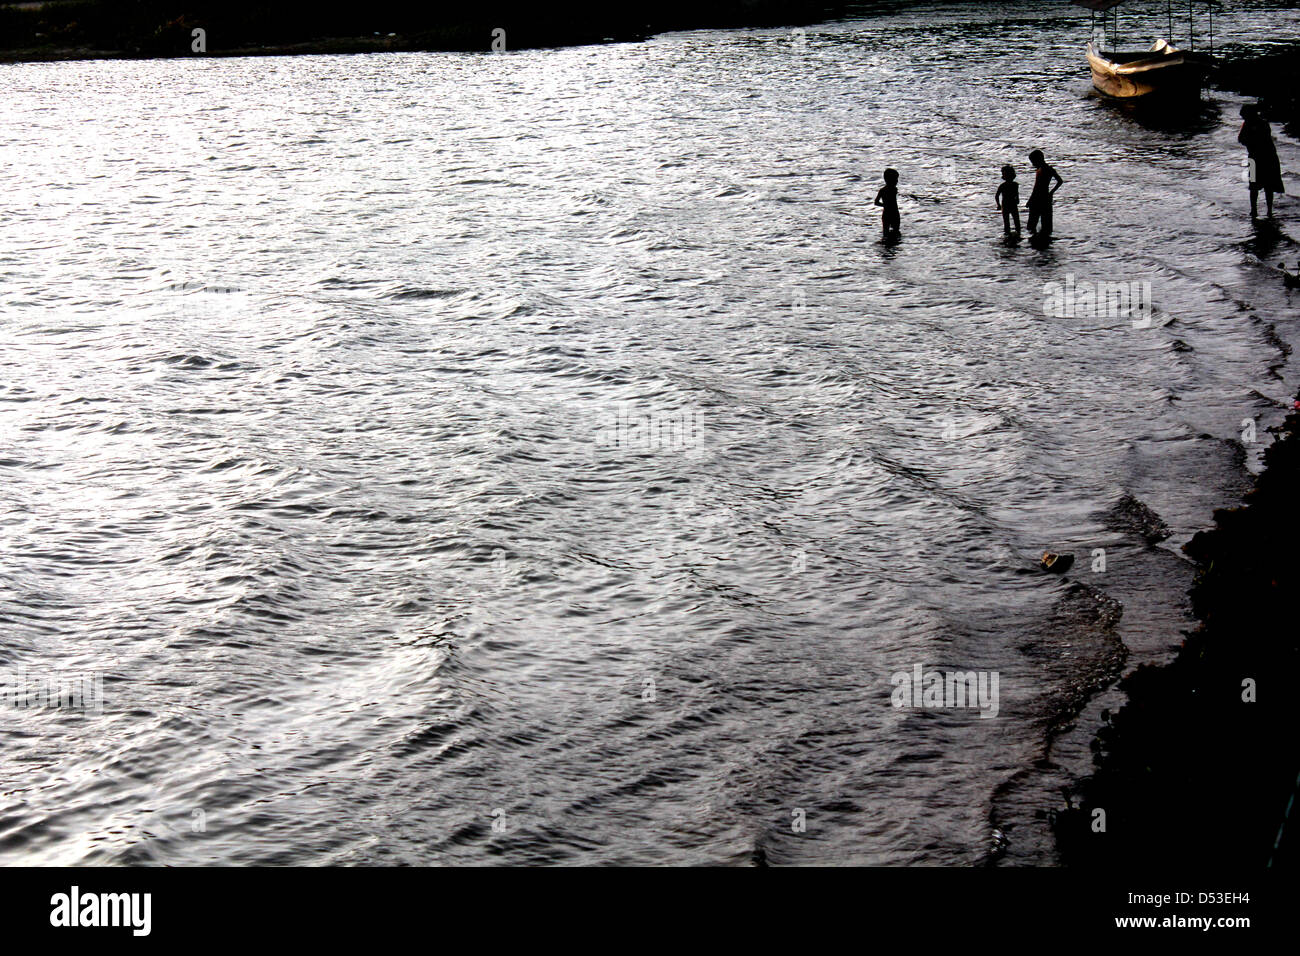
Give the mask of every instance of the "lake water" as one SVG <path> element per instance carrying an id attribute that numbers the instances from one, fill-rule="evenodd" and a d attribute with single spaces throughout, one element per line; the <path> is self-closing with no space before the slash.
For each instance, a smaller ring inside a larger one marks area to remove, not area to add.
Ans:
<path id="1" fill-rule="evenodd" d="M 1185 541 L 1237 498 L 1300 378 L 1286 357 L 1300 303 L 1258 259 L 1295 261 L 1284 200 L 1279 235 L 1250 227 L 1234 96 L 1215 93 L 1192 121 L 1163 123 L 1121 111 L 1089 94 L 1086 10 L 1028 2 L 914 9 L 804 29 L 681 33 L 638 44 L 487 55 L 416 54 L 9 65 L 0 165 L 0 662 L 10 686 L 86 680 L 87 710 L 6 704 L 0 763 L 0 863 L 700 863 L 966 864 L 1055 860 L 1043 815 L 1089 763 L 1087 743 L 1121 670 L 1168 656 L 1187 626 Z M 1063 175 L 1052 246 L 1004 245 L 993 199 L 1002 163 L 1015 164 L 1026 196 L 1035 146 Z M 997 709 L 893 707 L 894 676 L 916 668 L 998 674 Z M 1269 3 L 1229 3 L 1215 34 L 1249 46 L 1300 27 L 1300 11 Z M 901 170 L 902 242 L 882 245 L 873 200 L 886 164 Z M 1044 307 L 1055 291 L 1123 281 L 1131 308 Z M 1137 532 L 1135 500 L 1157 512 L 1172 533 L 1153 547 Z M 1077 555 L 1065 578 L 1037 570 L 1047 548 Z M 1284 170 L 1298 169 L 1296 144 L 1279 141 Z"/>

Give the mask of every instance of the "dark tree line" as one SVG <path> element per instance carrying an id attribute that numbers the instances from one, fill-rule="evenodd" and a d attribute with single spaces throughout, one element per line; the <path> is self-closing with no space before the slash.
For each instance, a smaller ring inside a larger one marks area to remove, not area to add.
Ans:
<path id="1" fill-rule="evenodd" d="M 489 50 L 493 29 L 504 29 L 509 49 L 637 38 L 665 30 L 746 25 L 767 26 L 814 22 L 834 15 L 846 6 L 830 0 L 664 0 L 643 6 L 581 0 L 557 0 L 547 4 L 510 0 L 486 5 L 468 0 L 362 0 L 358 2 L 287 0 L 61 0 L 36 10 L 0 5 L 0 48 L 9 51 L 51 49 L 111 52 L 128 56 L 191 56 L 193 29 L 203 28 L 209 55 L 243 49 L 317 44 L 330 49 L 328 41 L 350 39 L 366 44 L 358 48 L 473 50 Z"/>

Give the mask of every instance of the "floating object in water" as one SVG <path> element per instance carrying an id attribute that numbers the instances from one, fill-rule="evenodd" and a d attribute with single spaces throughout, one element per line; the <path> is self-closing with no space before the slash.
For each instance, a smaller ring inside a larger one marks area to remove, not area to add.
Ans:
<path id="1" fill-rule="evenodd" d="M 1279 263 L 1279 267 L 1282 271 L 1284 283 L 1286 287 L 1300 287 L 1300 262 L 1297 266 L 1297 273 L 1291 273 L 1286 270 L 1285 263 Z"/>
<path id="2" fill-rule="evenodd" d="M 990 846 L 990 856 L 995 859 L 1002 857 L 1004 855 L 1009 844 L 1009 840 L 1000 828 L 994 828 L 991 833 Z"/>
<path id="3" fill-rule="evenodd" d="M 1057 553 L 1048 551 L 1043 553 L 1040 563 L 1042 569 L 1051 573 L 1064 573 L 1072 566 L 1075 556 L 1071 553 Z"/>

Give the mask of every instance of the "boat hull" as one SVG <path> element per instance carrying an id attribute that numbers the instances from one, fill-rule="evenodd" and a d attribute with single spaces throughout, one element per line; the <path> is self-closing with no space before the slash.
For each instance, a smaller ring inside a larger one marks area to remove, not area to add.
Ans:
<path id="1" fill-rule="evenodd" d="M 1184 52 L 1159 41 L 1149 52 L 1137 54 L 1102 54 L 1091 42 L 1086 51 L 1094 87 L 1105 95 L 1121 99 L 1144 97 L 1198 97 L 1210 68 L 1209 58 L 1200 54 Z"/>

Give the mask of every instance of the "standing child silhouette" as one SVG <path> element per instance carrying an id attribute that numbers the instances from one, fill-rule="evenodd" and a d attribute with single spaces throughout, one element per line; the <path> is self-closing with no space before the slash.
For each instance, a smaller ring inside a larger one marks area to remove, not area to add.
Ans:
<path id="1" fill-rule="evenodd" d="M 1021 231 L 1020 219 L 1018 206 L 1019 202 L 1019 189 L 1014 168 L 1010 165 L 1004 165 L 1001 170 L 1003 181 L 998 188 L 995 194 L 995 200 L 998 209 L 1002 212 L 1004 223 L 1004 232 L 1008 235 L 1019 236 Z M 1014 231 L 1012 226 L 1014 221 Z"/>
<path id="2" fill-rule="evenodd" d="M 883 207 L 882 218 L 883 235 L 887 238 L 899 236 L 900 230 L 900 216 L 897 204 L 897 185 L 899 177 L 898 171 L 892 168 L 886 168 L 883 175 L 885 184 L 879 191 L 873 204 L 878 207 Z"/>

